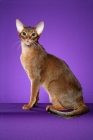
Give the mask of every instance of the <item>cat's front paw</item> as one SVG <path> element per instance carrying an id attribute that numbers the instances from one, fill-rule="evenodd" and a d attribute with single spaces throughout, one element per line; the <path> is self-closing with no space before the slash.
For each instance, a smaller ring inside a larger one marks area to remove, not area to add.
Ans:
<path id="1" fill-rule="evenodd" d="M 26 106 L 25 104 L 22 108 L 22 109 L 27 110 L 31 109 L 31 107 L 28 103 Z"/>

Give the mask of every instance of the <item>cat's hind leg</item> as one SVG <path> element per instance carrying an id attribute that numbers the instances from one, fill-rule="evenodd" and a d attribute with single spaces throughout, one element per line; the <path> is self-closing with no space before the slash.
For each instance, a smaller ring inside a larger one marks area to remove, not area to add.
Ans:
<path id="1" fill-rule="evenodd" d="M 54 105 L 49 105 L 46 107 L 46 111 L 48 111 L 49 108 L 56 110 L 68 110 L 62 106 Z"/>
<path id="2" fill-rule="evenodd" d="M 51 99 L 52 105 L 48 105 L 46 108 L 46 110 L 47 112 L 49 108 L 56 110 L 68 110 L 63 106 L 61 105 L 59 101 L 58 101 L 56 97 Z"/>
<path id="3" fill-rule="evenodd" d="M 48 92 L 50 100 L 53 105 L 48 105 L 46 108 L 47 112 L 49 108 L 56 110 L 68 110 L 60 103 L 58 97 L 59 99 L 60 95 L 59 93 L 61 93 L 62 88 L 63 87 L 59 85 L 58 82 L 59 81 L 51 81 L 48 86 Z M 57 95 L 57 93 L 58 93 L 58 94 Z"/>

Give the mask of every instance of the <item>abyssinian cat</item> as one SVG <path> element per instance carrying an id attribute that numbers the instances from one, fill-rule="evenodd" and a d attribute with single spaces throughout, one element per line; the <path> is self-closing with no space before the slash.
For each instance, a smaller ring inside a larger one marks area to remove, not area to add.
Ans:
<path id="1" fill-rule="evenodd" d="M 22 65 L 26 72 L 31 82 L 31 91 L 30 100 L 28 104 L 23 106 L 22 108 L 25 109 L 30 109 L 34 106 L 37 105 L 39 98 L 39 90 L 40 86 L 43 86 L 49 95 L 50 100 L 53 105 L 48 105 L 46 108 L 47 111 L 55 115 L 65 118 L 72 118 L 83 114 L 89 111 L 88 107 L 85 105 L 82 94 L 82 88 L 80 84 L 72 72 L 67 64 L 62 60 L 51 54 L 47 53 L 43 47 L 39 44 L 38 40 L 44 28 L 44 22 L 41 22 L 34 27 L 26 26 L 19 20 L 17 18 L 16 23 L 16 25 L 19 36 L 21 40 L 21 44 L 22 52 L 20 58 Z M 68 110 L 70 109 L 73 111 L 67 112 L 62 112 L 62 110 Z"/>

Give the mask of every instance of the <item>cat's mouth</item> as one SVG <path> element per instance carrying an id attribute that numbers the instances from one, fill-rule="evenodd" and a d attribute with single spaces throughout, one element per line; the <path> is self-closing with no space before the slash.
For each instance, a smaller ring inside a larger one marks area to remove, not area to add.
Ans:
<path id="1" fill-rule="evenodd" d="M 34 44 L 35 43 L 37 42 L 24 41 L 23 42 L 24 44 L 29 47 L 30 46 Z"/>
<path id="2" fill-rule="evenodd" d="M 26 42 L 25 43 L 26 46 L 30 46 L 32 44 L 28 41 Z"/>

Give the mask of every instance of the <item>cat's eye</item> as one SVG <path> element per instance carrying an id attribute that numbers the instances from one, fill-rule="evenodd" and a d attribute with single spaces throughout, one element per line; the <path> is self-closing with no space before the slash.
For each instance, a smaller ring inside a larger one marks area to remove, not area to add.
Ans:
<path id="1" fill-rule="evenodd" d="M 35 36 L 37 35 L 34 33 L 32 33 L 33 38 Z"/>
<path id="2" fill-rule="evenodd" d="M 26 32 L 22 32 L 22 35 L 25 36 L 26 36 Z"/>

